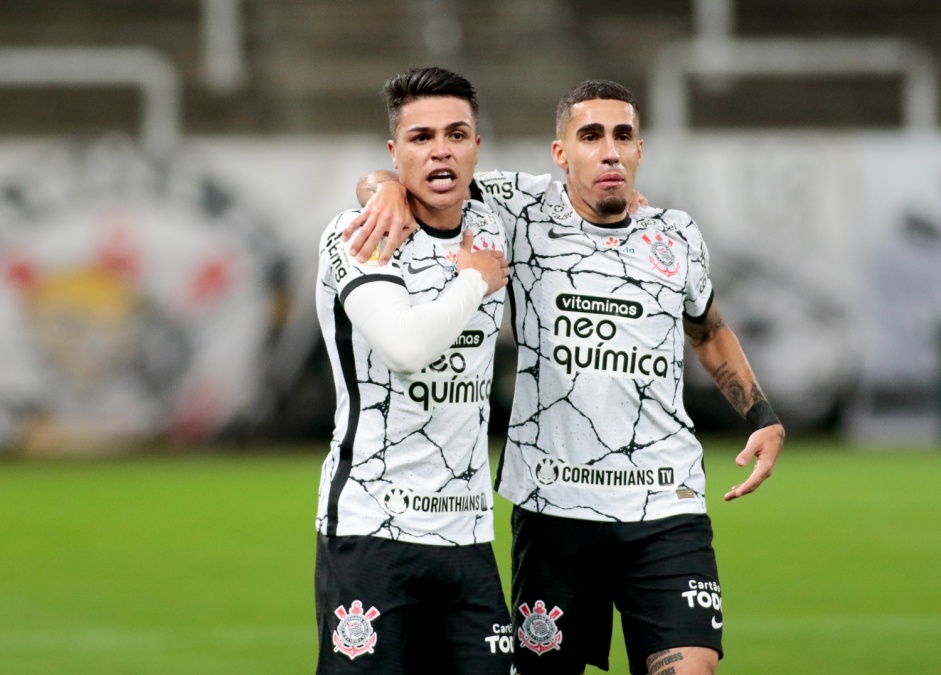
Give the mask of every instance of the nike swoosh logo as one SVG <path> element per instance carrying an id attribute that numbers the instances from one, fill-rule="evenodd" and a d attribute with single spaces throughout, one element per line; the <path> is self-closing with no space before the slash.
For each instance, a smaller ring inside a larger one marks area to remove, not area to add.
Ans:
<path id="1" fill-rule="evenodd" d="M 415 267 L 413 264 L 409 263 L 407 269 L 410 274 L 418 274 L 422 272 L 439 266 L 437 263 L 432 263 L 428 265 L 421 267 Z"/>
<path id="2" fill-rule="evenodd" d="M 554 239 L 570 236 L 575 236 L 581 234 L 581 231 L 577 230 L 560 230 L 555 228 L 551 228 L 548 233 L 549 238 Z"/>
<path id="3" fill-rule="evenodd" d="M 717 630 L 721 628 L 723 624 L 723 622 L 721 621 L 717 621 L 716 617 L 714 615 L 712 618 L 712 627 Z"/>

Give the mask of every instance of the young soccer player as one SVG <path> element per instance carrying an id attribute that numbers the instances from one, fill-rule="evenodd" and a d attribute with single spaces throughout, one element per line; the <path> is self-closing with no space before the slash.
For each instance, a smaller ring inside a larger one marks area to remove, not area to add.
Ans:
<path id="1" fill-rule="evenodd" d="M 486 206 L 463 200 L 476 164 L 480 139 L 476 133 L 477 99 L 473 87 L 462 76 L 437 68 L 424 68 L 392 78 L 385 87 L 392 138 L 387 144 L 419 226 L 386 267 L 375 264 L 379 248 L 363 263 L 351 256 L 340 234 L 359 211 L 342 212 L 329 226 L 322 237 L 317 295 L 319 316 L 337 387 L 336 429 L 323 469 L 319 495 L 316 594 L 320 647 L 317 673 L 412 673 L 432 670 L 469 675 L 510 673 L 511 624 L 490 543 L 493 537 L 492 497 L 486 436 L 495 339 L 501 322 L 507 272 L 504 228 Z"/>

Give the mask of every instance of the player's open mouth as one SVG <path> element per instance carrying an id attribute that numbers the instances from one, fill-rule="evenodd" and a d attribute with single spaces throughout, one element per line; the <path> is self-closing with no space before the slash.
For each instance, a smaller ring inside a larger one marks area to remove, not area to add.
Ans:
<path id="1" fill-rule="evenodd" d="M 444 191 L 453 187 L 457 179 L 455 172 L 448 170 L 437 170 L 428 175 L 428 182 L 433 190 L 439 190 Z"/>

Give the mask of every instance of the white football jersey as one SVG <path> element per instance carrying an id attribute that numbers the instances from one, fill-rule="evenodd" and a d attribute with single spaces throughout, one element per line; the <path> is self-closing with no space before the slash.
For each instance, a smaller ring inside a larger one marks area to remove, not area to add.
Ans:
<path id="1" fill-rule="evenodd" d="M 523 508 L 552 515 L 592 520 L 632 522 L 705 511 L 703 453 L 683 404 L 684 317 L 702 318 L 712 298 L 707 251 L 698 228 L 685 212 L 646 208 L 617 226 L 597 226 L 582 219 L 571 206 L 565 186 L 549 177 L 493 171 L 476 176 L 477 194 L 502 219 L 507 232 L 511 264 L 511 308 L 518 349 L 518 373 L 507 442 L 497 473 L 497 492 Z"/>
<path id="2" fill-rule="evenodd" d="M 330 535 L 368 535 L 409 542 L 439 545 L 469 545 L 493 540 L 492 493 L 488 460 L 487 433 L 495 340 L 502 318 L 505 289 L 487 296 L 453 345 L 419 373 L 403 374 L 391 372 L 351 324 L 342 307 L 345 294 L 361 284 L 382 280 L 405 285 L 413 305 L 434 301 L 457 276 L 456 263 L 464 227 L 473 230 L 475 248 L 505 250 L 505 234 L 497 218 L 480 203 L 465 202 L 462 227 L 444 234 L 424 227 L 411 236 L 384 268 L 372 261 L 361 264 L 347 252 L 350 242 L 342 242 L 341 232 L 360 211 L 345 211 L 331 222 L 321 240 L 317 295 L 318 315 L 331 362 L 337 394 L 335 430 L 322 472 L 317 517 L 318 532 Z"/>

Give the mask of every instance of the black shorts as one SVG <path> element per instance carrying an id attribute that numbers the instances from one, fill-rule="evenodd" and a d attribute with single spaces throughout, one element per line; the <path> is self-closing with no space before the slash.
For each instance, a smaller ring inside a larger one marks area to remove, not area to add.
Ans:
<path id="1" fill-rule="evenodd" d="M 467 675 L 509 675 L 512 661 L 512 628 L 491 545 L 443 546 L 413 544 L 372 537 L 329 537 L 318 535 L 315 586 L 319 638 L 318 675 L 365 673 L 372 675 L 399 673 L 437 672 Z"/>
<path id="2" fill-rule="evenodd" d="M 650 654 L 669 648 L 699 646 L 714 649 L 721 659 L 722 607 L 710 520 L 707 515 L 684 515 L 637 523 L 612 523 L 553 517 L 515 507 L 513 513 L 513 616 L 516 641 L 514 660 L 519 672 L 566 675 L 580 674 L 588 663 L 607 671 L 614 607 L 620 610 L 631 673 L 638 675 L 647 673 L 646 660 Z"/>

